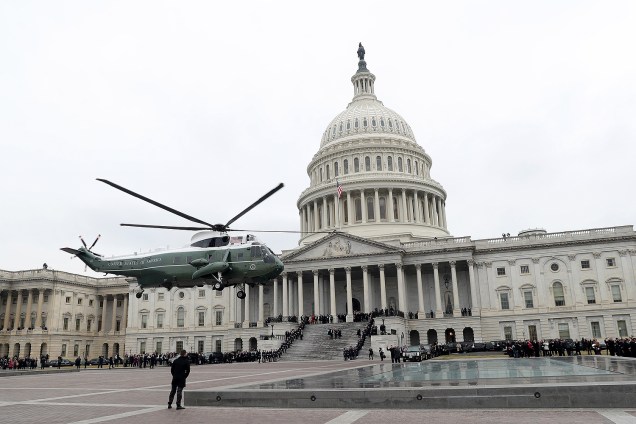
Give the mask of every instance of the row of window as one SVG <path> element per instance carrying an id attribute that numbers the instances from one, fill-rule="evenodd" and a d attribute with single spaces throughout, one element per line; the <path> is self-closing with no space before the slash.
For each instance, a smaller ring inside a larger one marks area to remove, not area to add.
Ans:
<path id="1" fill-rule="evenodd" d="M 370 128 L 375 130 L 380 129 L 407 135 L 412 137 L 412 133 L 409 125 L 395 119 L 381 117 L 378 119 L 375 117 L 364 117 L 360 118 L 349 119 L 345 122 L 341 121 L 339 124 L 334 124 L 331 129 L 326 130 L 324 136 L 327 138 L 335 139 L 337 134 L 340 136 L 351 133 L 352 130 L 357 131 L 361 129 L 366 130 Z"/>
<path id="2" fill-rule="evenodd" d="M 185 326 L 185 309 L 181 307 L 177 309 L 177 327 L 182 328 Z M 215 310 L 214 313 L 215 321 L 215 325 L 219 326 L 223 324 L 223 320 L 224 310 Z M 201 327 L 205 326 L 205 311 L 197 311 L 197 326 Z M 157 313 L 156 318 L 156 328 L 160 329 L 164 327 L 164 313 Z M 141 314 L 141 328 L 144 329 L 148 328 L 148 314 Z"/>
<path id="3" fill-rule="evenodd" d="M 198 289 L 198 298 L 205 298 L 206 296 L 206 290 L 202 289 Z M 164 301 L 165 299 L 165 293 L 159 292 L 157 294 L 157 301 Z M 149 301 L 149 294 L 147 293 L 143 293 L 142 296 L 142 300 L 145 301 Z M 183 299 L 185 297 L 185 293 L 181 290 L 178 294 L 179 299 Z M 215 296 L 220 297 L 223 293 L 220 291 L 216 291 L 215 289 Z"/>
<path id="4" fill-rule="evenodd" d="M 63 317 L 63 330 L 68 331 L 70 322 L 70 317 Z M 82 318 L 75 318 L 75 331 L 81 331 L 81 324 Z M 86 331 L 90 332 L 92 330 L 94 319 L 88 319 L 87 324 Z M 97 322 L 97 332 L 102 331 L 103 328 L 102 323 L 103 325 L 101 318 Z M 120 331 L 121 325 L 121 320 L 116 320 L 115 331 Z M 46 327 L 44 316 L 42 325 Z M 34 317 L 31 322 L 34 323 Z M 32 328 L 34 325 L 32 323 Z"/>
<path id="5" fill-rule="evenodd" d="M 557 307 L 566 305 L 563 286 L 561 282 L 555 282 L 552 287 L 554 303 Z M 619 285 L 615 284 L 610 286 L 612 300 L 615 304 L 623 301 L 622 297 L 621 288 Z M 596 304 L 596 294 L 594 286 L 586 286 L 584 289 L 587 304 Z M 531 289 L 522 291 L 525 308 L 534 308 L 533 292 Z M 509 292 L 503 291 L 499 293 L 500 306 L 502 310 L 509 310 L 510 308 Z"/>
<path id="6" fill-rule="evenodd" d="M 601 325 L 600 321 L 591 321 L 590 323 L 591 337 L 597 339 L 602 339 L 603 335 L 601 329 Z M 561 339 L 571 339 L 570 331 L 568 323 L 558 323 L 557 327 L 558 329 L 558 337 Z M 617 320 L 616 323 L 619 337 L 623 338 L 629 336 L 627 324 L 626 320 Z M 537 325 L 528 325 L 528 339 L 533 340 L 538 340 Z M 513 326 L 504 326 L 503 331 L 505 340 L 513 340 Z"/>
<path id="7" fill-rule="evenodd" d="M 615 258 L 606 258 L 606 264 L 607 268 L 616 268 L 616 262 Z M 530 274 L 530 270 L 529 265 L 520 265 L 520 274 L 525 275 Z M 590 260 L 581 260 L 580 263 L 581 269 L 591 269 Z M 496 267 L 497 276 L 506 276 L 506 267 Z M 560 267 L 558 263 L 554 262 L 550 266 L 551 271 L 555 272 L 559 271 Z"/>
<path id="8" fill-rule="evenodd" d="M 387 156 L 386 166 L 383 166 L 383 161 L 381 156 L 376 156 L 375 163 L 373 170 L 378 171 L 382 171 L 385 169 L 389 171 L 405 172 L 409 174 L 415 173 L 416 176 L 422 175 L 426 175 L 425 171 L 425 167 L 423 163 L 420 165 L 417 160 L 413 160 L 413 166 L 410 158 L 407 158 L 404 164 L 402 157 L 397 157 L 397 163 L 394 167 L 393 156 Z M 333 168 L 328 164 L 318 169 L 318 179 L 316 179 L 316 171 L 314 171 L 314 181 L 321 182 L 332 179 L 332 168 L 334 178 L 340 177 L 341 172 L 340 163 L 337 161 L 333 163 Z M 353 173 L 361 172 L 362 168 L 366 172 L 372 171 L 371 156 L 364 156 L 364 166 L 361 168 L 360 158 L 353 158 Z M 342 174 L 347 176 L 350 172 L 350 166 L 349 159 L 342 160 Z"/>
<path id="9" fill-rule="evenodd" d="M 22 304 L 27 304 L 28 302 L 28 298 L 24 296 L 22 296 Z M 12 300 L 12 305 L 16 305 L 17 303 L 18 297 L 13 297 Z M 43 298 L 43 303 L 48 303 L 48 295 L 44 295 Z M 7 297 L 4 297 L 2 300 L 2 305 L 6 305 L 7 303 Z"/>
<path id="10" fill-rule="evenodd" d="M 155 348 L 154 352 L 160 355 L 164 352 L 162 350 L 163 346 L 162 341 L 155 341 Z M 204 353 L 205 340 L 197 340 L 197 352 L 201 354 Z M 148 343 L 144 340 L 139 341 L 139 353 L 147 353 L 146 348 Z M 215 352 L 222 352 L 222 340 L 218 339 L 215 342 Z M 184 349 L 184 341 L 176 341 L 175 350 L 178 352 Z"/>

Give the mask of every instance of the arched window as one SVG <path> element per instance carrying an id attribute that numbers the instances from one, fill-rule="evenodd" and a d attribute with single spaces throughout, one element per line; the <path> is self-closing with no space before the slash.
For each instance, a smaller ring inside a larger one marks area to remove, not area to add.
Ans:
<path id="1" fill-rule="evenodd" d="M 345 159 L 343 162 L 343 170 L 345 175 L 347 175 L 349 172 L 349 164 L 348 159 Z"/>
<path id="2" fill-rule="evenodd" d="M 393 163 L 392 158 L 393 157 L 389 156 L 387 158 L 387 165 L 388 171 L 393 171 Z"/>
<path id="3" fill-rule="evenodd" d="M 365 171 L 369 172 L 371 169 L 370 161 L 370 157 L 368 156 L 366 156 L 365 159 Z"/>
<path id="4" fill-rule="evenodd" d="M 371 123 L 372 121 L 372 126 L 375 127 L 376 127 L 376 121 L 375 117 L 373 117 Z"/>
<path id="5" fill-rule="evenodd" d="M 330 178 L 330 168 L 328 164 L 326 166 L 326 180 L 329 180 Z"/>
<path id="6" fill-rule="evenodd" d="M 409 159 L 407 159 L 407 173 L 411 174 L 411 160 Z"/>
<path id="7" fill-rule="evenodd" d="M 355 209 L 355 221 L 357 222 L 362 220 L 361 200 L 359 197 L 357 198 L 356 198 L 354 203 Z"/>
<path id="8" fill-rule="evenodd" d="M 374 202 L 374 198 L 372 196 L 368 196 L 366 199 L 367 217 L 368 220 L 375 220 Z"/>
<path id="9" fill-rule="evenodd" d="M 380 118 L 380 123 L 381 127 L 384 127 L 385 125 L 384 119 L 382 118 Z"/>
<path id="10" fill-rule="evenodd" d="M 398 202 L 397 197 L 393 197 L 392 199 L 393 201 L 393 219 L 395 220 L 399 220 L 398 206 Z"/>
<path id="11" fill-rule="evenodd" d="M 185 313 L 185 311 L 183 307 L 179 307 L 177 311 L 177 327 L 184 327 Z"/>
<path id="12" fill-rule="evenodd" d="M 562 283 L 556 281 L 553 285 L 553 293 L 555 304 L 555 306 L 565 306 L 565 302 L 564 291 Z"/>
<path id="13" fill-rule="evenodd" d="M 379 197 L 379 201 L 380 217 L 381 220 L 386 220 L 386 198 L 384 197 Z"/>
<path id="14" fill-rule="evenodd" d="M 354 158 L 354 172 L 358 172 L 360 171 L 359 160 L 358 158 Z"/>
<path id="15" fill-rule="evenodd" d="M 382 171 L 382 160 L 381 156 L 377 156 L 376 159 L 376 168 L 378 171 Z"/>
<path id="16" fill-rule="evenodd" d="M 364 117 L 363 120 L 363 126 L 366 128 L 368 126 L 368 122 L 366 117 Z"/>
<path id="17" fill-rule="evenodd" d="M 324 169 L 320 168 L 320 182 L 324 181 L 323 180 L 323 170 Z"/>
<path id="18" fill-rule="evenodd" d="M 418 162 L 416 161 L 414 161 L 414 166 L 416 174 L 416 175 L 420 175 L 419 174 Z"/>
<path id="19" fill-rule="evenodd" d="M 398 170 L 399 172 L 403 172 L 403 165 L 402 158 L 400 157 L 398 157 Z"/>
<path id="20" fill-rule="evenodd" d="M 339 132 L 342 133 L 343 129 L 343 123 L 341 122 L 340 121 Z"/>
<path id="21" fill-rule="evenodd" d="M 393 128 L 392 121 L 390 118 L 388 121 L 389 128 L 391 129 Z"/>
<path id="22" fill-rule="evenodd" d="M 339 175 L 339 164 L 340 163 L 336 162 L 334 164 L 334 173 L 335 177 L 338 177 Z"/>
<path id="23" fill-rule="evenodd" d="M 357 129 L 359 128 L 359 122 L 357 117 L 354 122 L 354 126 L 356 130 Z"/>
<path id="24" fill-rule="evenodd" d="M 351 126 L 350 120 L 347 120 L 346 129 L 349 130 L 350 130 Z"/>

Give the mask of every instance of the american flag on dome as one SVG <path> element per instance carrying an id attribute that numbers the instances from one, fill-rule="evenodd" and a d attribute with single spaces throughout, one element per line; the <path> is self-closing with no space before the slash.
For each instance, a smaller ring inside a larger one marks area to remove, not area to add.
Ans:
<path id="1" fill-rule="evenodd" d="M 342 196 L 343 190 L 341 185 L 337 179 L 336 180 L 336 184 L 337 188 L 338 198 L 340 198 Z"/>

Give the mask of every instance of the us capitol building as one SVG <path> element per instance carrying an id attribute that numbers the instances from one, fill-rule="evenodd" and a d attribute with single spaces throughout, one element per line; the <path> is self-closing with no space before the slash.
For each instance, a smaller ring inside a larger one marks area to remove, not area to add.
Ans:
<path id="1" fill-rule="evenodd" d="M 507 339 L 596 338 L 631 336 L 636 322 L 636 235 L 632 225 L 550 233 L 542 229 L 530 229 L 513 236 L 480 240 L 451 236 L 446 218 L 446 192 L 441 184 L 431 178 L 432 159 L 419 144 L 405 119 L 376 99 L 374 74 L 369 71 L 360 45 L 358 69 L 351 79 L 354 98 L 328 125 L 308 166 L 309 187 L 301 193 L 297 203 L 301 235 L 298 247 L 281 253 L 286 269 L 277 280 L 256 288 L 246 287 L 246 299 L 237 299 L 235 287 L 216 292 L 208 286 L 189 289 L 147 289 L 140 300 L 133 297 L 138 285 L 123 278 L 94 278 L 46 269 L 12 272 L 0 270 L 0 356 L 48 354 L 67 357 L 174 351 L 182 348 L 204 352 L 274 348 L 276 340 L 265 336 L 282 334 L 297 325 L 286 317 L 306 315 L 345 315 L 347 321 L 353 320 L 352 311 L 372 312 L 378 308 L 394 312 L 385 322 L 390 334 L 372 336 L 372 346 L 457 341 L 483 341 Z M 283 321 L 267 327 L 266 318 L 283 315 Z"/>

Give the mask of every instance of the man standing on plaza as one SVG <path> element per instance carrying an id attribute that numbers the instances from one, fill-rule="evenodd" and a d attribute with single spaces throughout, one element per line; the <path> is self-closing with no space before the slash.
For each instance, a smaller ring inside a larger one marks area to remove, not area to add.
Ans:
<path id="1" fill-rule="evenodd" d="M 169 396 L 168 409 L 172 409 L 172 403 L 174 399 L 175 391 L 177 396 L 176 405 L 176 410 L 186 409 L 181 405 L 182 397 L 182 393 L 183 389 L 186 385 L 186 380 L 190 372 L 190 363 L 186 350 L 182 350 L 179 357 L 173 361 L 171 367 L 172 381 L 171 385 L 172 385 L 171 391 Z"/>

